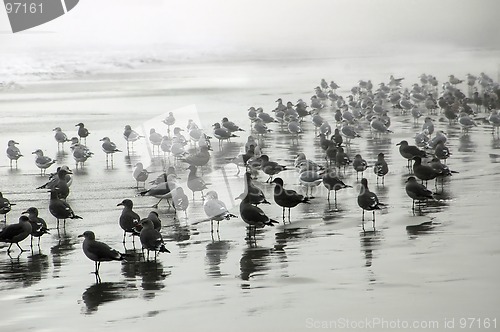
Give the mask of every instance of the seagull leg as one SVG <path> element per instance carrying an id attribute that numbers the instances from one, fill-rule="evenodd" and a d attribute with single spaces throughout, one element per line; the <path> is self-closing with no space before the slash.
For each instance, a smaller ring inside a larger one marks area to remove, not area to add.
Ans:
<path id="1" fill-rule="evenodd" d="M 219 233 L 219 225 L 220 221 L 217 221 L 217 233 Z"/>
<path id="2" fill-rule="evenodd" d="M 20 250 L 22 252 L 27 251 L 29 250 L 25 250 L 20 247 L 19 243 L 16 243 L 16 244 Z"/>
<path id="3" fill-rule="evenodd" d="M 291 208 L 288 208 L 288 218 L 289 224 L 290 222 L 291 224 L 290 215 Z"/>
<path id="4" fill-rule="evenodd" d="M 210 220 L 211 224 L 211 232 L 213 235 L 213 220 Z"/>
<path id="5" fill-rule="evenodd" d="M 124 230 L 123 239 L 122 243 L 125 244 L 126 233 Z"/>

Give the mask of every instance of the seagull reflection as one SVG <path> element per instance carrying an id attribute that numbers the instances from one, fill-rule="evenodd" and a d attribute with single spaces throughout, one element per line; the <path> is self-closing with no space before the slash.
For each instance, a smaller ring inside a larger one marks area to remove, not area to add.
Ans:
<path id="1" fill-rule="evenodd" d="M 365 256 L 365 267 L 372 267 L 373 257 L 373 251 L 379 246 L 382 239 L 382 234 L 380 230 L 375 231 L 366 231 L 360 232 L 361 249 Z"/>
<path id="2" fill-rule="evenodd" d="M 229 241 L 213 241 L 207 244 L 206 249 L 206 260 L 207 270 L 206 272 L 209 277 L 219 278 L 225 275 L 221 274 L 220 264 L 226 259 L 231 246 Z"/>
<path id="3" fill-rule="evenodd" d="M 142 277 L 142 281 L 141 285 L 143 290 L 145 291 L 144 295 L 143 295 L 145 299 L 153 299 L 155 296 L 155 292 L 164 288 L 166 286 L 162 282 L 166 277 L 170 275 L 171 271 L 164 271 L 162 263 L 159 261 L 144 261 L 139 263 L 139 267 L 138 274 Z"/>
<path id="4" fill-rule="evenodd" d="M 186 241 L 190 239 L 191 237 L 191 231 L 188 224 L 181 225 L 178 219 L 174 219 L 174 220 L 173 224 L 169 227 L 172 227 L 172 232 L 169 232 L 169 234 L 163 237 L 171 241 L 180 242 Z"/>
<path id="5" fill-rule="evenodd" d="M 255 247 L 251 246 L 245 249 L 240 260 L 240 276 L 242 280 L 247 281 L 257 276 L 265 274 L 263 272 L 270 269 L 265 265 L 270 262 L 269 256 L 271 252 L 271 248 Z M 246 284 L 241 286 L 243 288 L 247 288 L 250 286 Z"/>
<path id="6" fill-rule="evenodd" d="M 65 232 L 62 236 L 58 238 L 57 244 L 51 248 L 52 259 L 54 268 L 54 273 L 57 277 L 60 269 L 63 264 L 64 260 L 69 253 L 75 250 L 76 238 Z"/>
<path id="7" fill-rule="evenodd" d="M 82 297 L 84 304 L 85 302 L 86 309 L 85 314 L 92 314 L 97 311 L 99 306 L 105 303 L 115 301 L 121 299 L 126 298 L 126 292 L 132 288 L 126 286 L 128 285 L 124 282 L 120 283 L 105 282 L 103 283 L 97 283 L 89 287 L 83 292 Z"/>
<path id="8" fill-rule="evenodd" d="M 15 257 L 11 257 L 10 261 L 5 261 L 0 264 L 0 281 L 2 281 L 2 288 L 11 288 L 28 287 L 42 280 L 47 275 L 49 266 L 48 255 L 36 254 L 22 260 L 20 259 L 21 255 Z"/>
<path id="9" fill-rule="evenodd" d="M 418 235 L 427 234 L 433 231 L 436 224 L 432 221 L 436 218 L 431 218 L 431 220 L 415 225 L 410 225 L 406 226 L 406 230 L 409 236 L 413 239 L 418 237 Z"/>
<path id="10" fill-rule="evenodd" d="M 458 151 L 463 152 L 475 152 L 476 146 L 476 144 L 471 140 L 471 136 L 467 134 L 466 134 L 459 136 L 459 142 Z"/>

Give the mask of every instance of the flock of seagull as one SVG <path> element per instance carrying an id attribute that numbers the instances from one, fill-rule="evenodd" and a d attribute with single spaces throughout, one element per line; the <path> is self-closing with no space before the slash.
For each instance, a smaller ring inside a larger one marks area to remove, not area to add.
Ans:
<path id="1" fill-rule="evenodd" d="M 398 144 L 401 156 L 405 159 L 411 173 L 406 182 L 405 191 L 412 200 L 412 211 L 434 198 L 433 192 L 427 188 L 427 181 L 442 179 L 457 172 L 449 169 L 445 161 L 451 156 L 445 131 L 435 129 L 431 115 L 441 116 L 443 120 L 459 124 L 465 135 L 481 121 L 492 126 L 493 134 L 498 134 L 500 123 L 500 85 L 482 72 L 478 77 L 468 74 L 466 80 L 461 80 L 452 75 L 440 86 L 434 76 L 422 74 L 412 88 L 403 88 L 403 79 L 391 76 L 388 83 L 380 83 L 376 89 L 370 80 L 360 82 L 349 90 L 346 98 L 336 92 L 340 85 L 322 79 L 309 104 L 299 98 L 296 104 L 278 99 L 276 108 L 267 113 L 260 107 L 248 107 L 248 117 L 251 122 L 251 132 L 243 146 L 241 154 L 226 161 L 245 169 L 243 192 L 240 196 L 239 216 L 248 226 L 248 238 L 255 238 L 256 229 L 279 224 L 260 208 L 259 204 L 271 204 L 256 180 L 261 172 L 267 176 L 266 182 L 274 185 L 273 202 L 282 208 L 282 223 L 290 222 L 291 209 L 300 204 L 309 204 L 316 186 L 323 184 L 328 192 L 327 199 L 330 203 L 330 191 L 334 191 L 335 208 L 337 204 L 337 191 L 351 187 L 342 181 L 347 167 L 352 167 L 361 186 L 357 202 L 362 211 L 362 227 L 365 231 L 365 211 L 372 212 L 372 224 L 375 231 L 375 212 L 385 206 L 371 190 L 364 172 L 371 168 L 383 186 L 389 167 L 382 152 L 378 153 L 377 161 L 370 166 L 360 153 L 349 157 L 349 148 L 352 140 L 360 139 L 362 130 L 370 130 L 373 136 L 392 135 L 390 113 L 412 116 L 415 125 L 421 116 L 425 119 L 420 131 L 414 135 L 414 143 L 404 139 Z M 224 149 L 224 143 L 239 136 L 246 131 L 226 117 L 213 125 L 209 136 L 193 120 L 189 120 L 185 130 L 177 126 L 174 115 L 171 111 L 163 121 L 168 128 L 165 136 L 151 129 L 148 135 L 140 135 L 129 125 L 125 125 L 123 135 L 129 152 L 138 139 L 148 139 L 154 153 L 163 154 L 169 166 L 145 188 L 150 173 L 141 162 L 134 166 L 133 176 L 137 187 L 142 183 L 140 196 L 151 196 L 159 199 L 154 208 L 164 199 L 170 207 L 187 214 L 190 199 L 178 181 L 175 165 L 179 162 L 188 164 L 187 186 L 195 200 L 195 193 L 200 192 L 204 211 L 211 224 L 212 235 L 216 221 L 218 234 L 220 221 L 237 218 L 197 172 L 210 163 L 211 140 L 217 138 L 219 149 Z M 151 211 L 145 219 L 134 212 L 132 199 L 125 199 L 118 205 L 123 207 L 118 223 L 123 231 L 123 244 L 127 233 L 140 238 L 143 254 L 147 249 L 147 260 L 152 250 L 156 259 L 158 253 L 168 252 L 161 231 L 161 223 L 157 211 Z M 263 138 L 285 132 L 290 138 L 290 144 L 298 144 L 302 138 L 304 121 L 311 121 L 317 138 L 315 142 L 323 151 L 324 161 L 312 161 L 302 152 L 295 156 L 294 165 L 282 165 L 264 153 Z M 72 209 L 67 200 L 73 179 L 71 170 L 66 164 L 50 174 L 48 182 L 38 188 L 50 191 L 49 212 L 56 219 L 58 231 L 62 220 L 64 228 L 66 219 L 82 219 Z M 36 207 L 29 207 L 19 218 L 19 222 L 6 225 L 0 233 L 0 241 L 9 243 L 8 253 L 14 243 L 23 251 L 19 243 L 30 236 L 33 248 L 33 238 L 39 238 L 50 231 L 46 222 L 40 218 Z M 95 234 L 89 230 L 78 236 L 83 238 L 83 253 L 95 263 L 95 273 L 98 277 L 100 262 L 126 259 L 126 255 L 97 240 Z M 70 142 L 76 169 L 84 167 L 85 163 L 93 154 L 85 144 L 90 133 L 83 123 L 77 123 L 77 136 L 70 138 L 58 127 L 54 128 L 58 148 Z M 305 190 L 305 194 L 288 188 L 280 173 L 292 169 L 298 170 L 298 182 Z M 106 167 L 113 167 L 113 155 L 121 150 L 106 136 L 100 139 L 106 158 Z M 57 161 L 45 156 L 40 148 L 32 152 L 35 156 L 35 164 L 43 175 Z M 11 168 L 16 167 L 19 158 L 23 156 L 15 140 L 10 140 L 6 151 Z M 0 193 L 0 210 L 5 222 L 13 204 Z M 458 88 L 465 85 L 467 95 Z M 331 125 L 327 119 L 334 119 L 336 123 Z M 191 149 L 185 148 L 189 144 L 196 146 Z"/>

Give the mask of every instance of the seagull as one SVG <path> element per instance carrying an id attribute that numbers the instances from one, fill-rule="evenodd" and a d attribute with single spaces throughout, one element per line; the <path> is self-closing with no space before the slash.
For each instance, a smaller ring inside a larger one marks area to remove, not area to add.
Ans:
<path id="1" fill-rule="evenodd" d="M 49 176 L 49 180 L 43 185 L 36 188 L 37 189 L 46 189 L 51 190 L 57 187 L 58 181 L 59 183 L 59 178 L 58 174 L 61 168 L 65 169 L 67 171 L 65 176 L 65 180 L 68 187 L 70 187 L 72 183 L 73 179 L 69 173 L 73 174 L 67 165 L 62 165 L 64 166 L 57 167 L 56 173 L 51 173 Z"/>
<path id="2" fill-rule="evenodd" d="M 265 226 L 273 226 L 279 222 L 269 218 L 263 210 L 258 207 L 251 204 L 250 201 L 250 196 L 246 193 L 241 195 L 242 201 L 240 204 L 240 215 L 244 222 L 249 225 L 249 235 L 251 235 L 252 226 L 254 230 L 254 238 L 257 228 L 262 228 Z"/>
<path id="3" fill-rule="evenodd" d="M 6 198 L 4 198 L 2 193 L 0 191 L 0 214 L 3 214 L 4 216 L 4 222 L 6 222 L 6 217 L 7 213 L 11 211 L 12 205 L 17 205 L 13 203 L 12 203 Z"/>
<path id="4" fill-rule="evenodd" d="M 356 154 L 353 161 L 353 167 L 356 172 L 357 177 L 357 181 L 359 179 L 358 176 L 360 172 L 362 177 L 364 172 L 368 167 L 367 162 L 364 160 L 360 154 Z"/>
<path id="5" fill-rule="evenodd" d="M 417 182 L 416 178 L 413 176 L 411 176 L 407 179 L 405 188 L 407 195 L 411 198 L 412 198 L 413 203 L 412 204 L 412 210 L 416 209 L 415 208 L 415 200 L 420 201 L 422 200 L 433 199 L 432 192 L 429 190 L 423 185 Z"/>
<path id="6" fill-rule="evenodd" d="M 366 178 L 362 178 L 361 183 L 361 187 L 360 192 L 357 199 L 358 206 L 361 207 L 363 212 L 362 217 L 362 226 L 364 231 L 364 214 L 365 210 L 369 211 L 373 211 L 373 228 L 375 231 L 375 210 L 379 210 L 382 205 L 379 201 L 377 195 L 368 189 L 368 182 Z"/>
<path id="7" fill-rule="evenodd" d="M 15 243 L 22 252 L 27 250 L 22 249 L 18 243 L 26 239 L 30 235 L 32 231 L 32 227 L 27 216 L 23 215 L 19 217 L 19 223 L 6 226 L 0 233 L 0 242 L 6 242 L 10 244 L 7 250 L 9 254 L 11 246 Z"/>
<path id="8" fill-rule="evenodd" d="M 180 160 L 191 165 L 198 166 L 204 166 L 209 162 L 210 158 L 210 154 L 209 152 L 210 148 L 207 146 L 203 146 L 200 148 L 200 152 L 193 154 L 191 154 Z"/>
<path id="9" fill-rule="evenodd" d="M 261 157 L 262 162 L 261 166 L 261 170 L 266 174 L 270 176 L 269 177 L 266 182 L 267 183 L 270 181 L 272 181 L 272 177 L 277 174 L 284 170 L 286 170 L 286 166 L 279 165 L 277 162 L 270 161 L 268 156 L 264 154 Z"/>
<path id="10" fill-rule="evenodd" d="M 76 168 L 78 171 L 78 165 L 80 164 L 82 169 L 84 165 L 84 164 L 93 154 L 86 146 L 78 142 L 78 138 L 74 137 L 73 139 L 72 137 L 72 142 L 73 142 L 71 146 L 73 157 L 75 159 L 76 163 Z"/>
<path id="11" fill-rule="evenodd" d="M 38 149 L 31 153 L 36 155 L 35 162 L 36 166 L 40 169 L 41 173 L 39 174 L 43 175 L 45 174 L 45 170 L 55 163 L 56 163 L 56 160 L 51 159 L 50 157 L 44 156 L 44 154 L 42 150 Z"/>
<path id="12" fill-rule="evenodd" d="M 462 112 L 459 114 L 458 121 L 461 126 L 463 132 L 468 132 L 470 128 L 471 128 L 478 125 L 469 117 L 469 115 L 464 112 Z"/>
<path id="13" fill-rule="evenodd" d="M 211 190 L 205 194 L 206 199 L 204 203 L 204 211 L 207 216 L 210 220 L 211 224 L 211 233 L 213 233 L 213 221 L 217 221 L 217 233 L 219 233 L 219 222 L 223 220 L 229 220 L 232 218 L 237 218 L 237 216 L 229 212 L 224 202 L 219 200 L 217 192 Z"/>
<path id="14" fill-rule="evenodd" d="M 78 135 L 80 138 L 80 140 L 85 139 L 85 145 L 86 143 L 86 139 L 90 133 L 89 132 L 85 127 L 83 123 L 78 123 L 78 124 L 74 126 L 79 127 L 78 131 Z"/>
<path id="15" fill-rule="evenodd" d="M 57 188 L 56 186 L 55 190 L 50 190 L 50 194 L 49 211 L 57 220 L 57 227 L 59 230 L 59 220 L 62 219 L 64 223 L 63 226 L 65 229 L 65 223 L 67 218 L 74 219 L 83 219 L 83 218 L 75 214 L 71 208 L 71 206 L 65 201 L 58 198 Z"/>
<path id="16" fill-rule="evenodd" d="M 17 168 L 17 160 L 21 157 L 23 156 L 20 151 L 15 145 L 18 144 L 20 144 L 13 140 L 9 140 L 8 143 L 8 147 L 6 151 L 7 155 L 10 161 L 10 168 L 12 168 L 12 161 L 14 160 L 16 163 L 16 170 Z"/>
<path id="17" fill-rule="evenodd" d="M 133 204 L 132 200 L 128 199 L 124 199 L 123 201 L 117 204 L 117 206 L 123 206 L 123 209 L 119 219 L 119 224 L 124 232 L 123 237 L 123 243 L 125 244 L 126 233 L 132 233 L 132 236 L 139 234 L 136 228 L 138 226 L 141 219 L 137 213 L 133 211 Z M 133 241 L 134 243 L 134 237 L 132 237 Z"/>
<path id="18" fill-rule="evenodd" d="M 337 205 L 337 191 L 341 189 L 350 188 L 353 186 L 347 185 L 341 180 L 337 177 L 334 169 L 327 169 L 323 175 L 322 177 L 322 181 L 323 185 L 327 188 L 328 192 L 327 200 L 330 201 L 330 190 L 334 190 L 335 194 L 334 198 L 335 204 L 336 207 Z"/>
<path id="19" fill-rule="evenodd" d="M 185 193 L 183 188 L 180 186 L 176 186 L 172 191 L 172 205 L 173 205 L 176 212 L 179 211 L 184 211 L 185 215 L 186 219 L 187 217 L 187 209 L 189 205 L 189 199 Z"/>
<path id="20" fill-rule="evenodd" d="M 157 147 L 158 153 L 159 154 L 160 147 L 163 139 L 163 136 L 160 134 L 156 132 L 155 128 L 152 128 L 150 129 L 149 140 L 153 147 L 152 151 L 154 156 L 155 150 L 155 146 Z"/>
<path id="21" fill-rule="evenodd" d="M 105 243 L 98 241 L 96 241 L 94 232 L 90 231 L 86 231 L 77 237 L 84 237 L 83 245 L 82 246 L 84 254 L 91 260 L 95 261 L 95 272 L 96 278 L 99 278 L 99 270 L 101 262 L 106 261 L 114 261 L 112 260 L 120 261 L 125 259 L 125 255 L 110 247 Z"/>
<path id="22" fill-rule="evenodd" d="M 141 138 L 144 138 L 144 136 L 140 135 L 134 130 L 132 129 L 130 125 L 126 125 L 124 129 L 123 136 L 125 139 L 127 143 L 127 151 L 129 151 L 129 143 L 131 143 L 133 149 L 133 143 Z"/>
<path id="23" fill-rule="evenodd" d="M 220 126 L 220 123 L 213 123 L 214 131 L 213 133 L 215 138 L 219 139 L 219 145 L 220 149 L 222 146 L 222 142 L 225 140 L 230 141 L 230 138 L 238 137 L 237 135 L 233 134 L 227 129 Z"/>
<path id="24" fill-rule="evenodd" d="M 274 194 L 274 199 L 277 205 L 281 206 L 283 211 L 283 223 L 285 223 L 285 209 L 288 208 L 288 220 L 290 223 L 290 210 L 294 207 L 301 203 L 305 203 L 310 204 L 308 198 L 300 194 L 293 190 L 288 189 L 284 189 L 283 185 L 284 185 L 283 179 L 277 176 L 271 183 L 275 183 Z"/>
<path id="25" fill-rule="evenodd" d="M 419 149 L 418 147 L 410 145 L 409 144 L 406 140 L 404 140 L 397 144 L 395 145 L 399 146 L 399 151 L 402 157 L 403 157 L 408 160 L 407 166 L 410 167 L 411 165 L 411 161 L 414 157 L 418 156 L 419 157 L 426 157 L 427 155 L 425 151 Z"/>
<path id="26" fill-rule="evenodd" d="M 231 121 L 229 121 L 227 117 L 224 117 L 221 122 L 222 126 L 222 127 L 226 128 L 229 132 L 244 131 L 246 130 L 244 130 L 235 124 Z"/>
<path id="27" fill-rule="evenodd" d="M 196 191 L 200 191 L 202 196 L 202 199 L 204 199 L 203 190 L 207 189 L 205 181 L 200 177 L 199 178 L 196 174 L 197 170 L 197 166 L 191 165 L 187 168 L 191 171 L 190 172 L 188 176 L 187 183 L 188 188 L 192 191 L 193 197 L 193 201 L 194 199 L 194 194 Z"/>
<path id="28" fill-rule="evenodd" d="M 38 209 L 35 207 L 31 207 L 26 210 L 27 211 L 22 212 L 22 214 L 28 214 L 28 218 L 32 228 L 31 235 L 31 247 L 33 247 L 33 237 L 37 237 L 38 239 L 38 247 L 40 247 L 40 240 L 41 236 L 45 234 L 49 234 L 48 230 L 47 225 L 44 219 L 40 218 L 38 215 Z"/>
<path id="29" fill-rule="evenodd" d="M 162 252 L 171 253 L 165 246 L 164 241 L 160 232 L 154 229 L 154 226 L 152 221 L 146 218 L 141 221 L 140 224 L 142 227 L 139 237 L 142 245 L 142 251 L 147 250 L 147 260 L 149 260 L 149 255 L 150 251 L 155 251 L 154 259 L 156 260 L 158 252 Z"/>
<path id="30" fill-rule="evenodd" d="M 114 153 L 119 152 L 123 152 L 117 148 L 116 144 L 111 141 L 109 137 L 104 137 L 99 141 L 102 141 L 102 150 L 105 152 L 106 156 L 106 165 L 108 168 L 108 160 L 110 155 L 111 157 L 111 167 L 113 167 L 113 157 Z"/>
<path id="31" fill-rule="evenodd" d="M 61 167 L 58 169 L 57 176 L 57 184 L 53 186 L 49 189 L 56 191 L 57 195 L 59 199 L 66 200 L 66 199 L 69 194 L 69 185 L 67 181 L 67 176 L 73 174 L 67 167 Z"/>
<path id="32" fill-rule="evenodd" d="M 155 230 L 160 231 L 161 229 L 161 221 L 157 212 L 155 211 L 151 211 L 148 215 L 147 219 L 151 220 L 153 223 L 153 225 Z"/>
<path id="33" fill-rule="evenodd" d="M 266 204 L 270 204 L 270 202 L 266 200 L 265 196 L 262 190 L 254 184 L 251 177 L 251 173 L 247 171 L 245 174 L 245 185 L 244 192 L 235 199 L 241 199 L 246 198 L 248 203 L 256 205 L 263 203 Z"/>
<path id="34" fill-rule="evenodd" d="M 177 187 L 176 180 L 177 176 L 174 174 L 168 174 L 166 182 L 161 182 L 147 190 L 138 193 L 142 196 L 152 196 L 161 199 L 157 203 L 152 206 L 154 208 L 158 208 L 159 203 L 164 199 L 167 199 L 168 204 L 170 209 L 170 203 L 169 201 L 172 197 L 172 193 L 173 189 Z"/>
<path id="35" fill-rule="evenodd" d="M 341 129 L 341 133 L 346 137 L 347 141 L 346 143 L 347 143 L 351 142 L 349 141 L 357 137 L 362 137 L 355 131 L 354 127 L 350 126 L 346 120 L 343 120 L 343 124 Z"/>
<path id="36" fill-rule="evenodd" d="M 170 135 L 170 126 L 174 125 L 175 123 L 175 118 L 173 114 L 173 112 L 169 112 L 167 117 L 163 120 L 162 121 L 163 123 L 167 125 L 167 131 L 169 137 Z"/>
<path id="37" fill-rule="evenodd" d="M 309 198 L 313 198 L 312 193 L 313 188 L 317 186 L 322 183 L 322 176 L 318 171 L 312 170 L 307 169 L 307 166 L 304 165 L 300 167 L 299 174 L 299 180 L 300 184 L 306 187 L 306 197 Z M 310 197 L 308 196 L 309 188 L 311 188 L 311 195 Z"/>
<path id="38" fill-rule="evenodd" d="M 64 143 L 67 142 L 71 141 L 67 136 L 62 130 L 60 127 L 57 127 L 52 130 L 55 131 L 55 135 L 54 137 L 58 144 L 58 151 L 60 147 L 61 144 L 62 148 L 64 148 Z"/>
<path id="39" fill-rule="evenodd" d="M 133 167 L 135 167 L 133 173 L 133 177 L 136 181 L 137 186 L 136 187 L 138 190 L 139 186 L 139 182 L 143 182 L 143 188 L 145 187 L 145 183 L 147 180 L 150 172 L 146 170 L 141 162 L 139 162 Z"/>
<path id="40" fill-rule="evenodd" d="M 379 177 L 382 177 L 382 185 L 384 185 L 385 176 L 388 172 L 388 165 L 386 161 L 385 162 L 385 157 L 383 153 L 379 153 L 377 157 L 377 162 L 375 162 L 374 167 L 374 172 L 377 176 L 377 183 L 378 185 Z"/>
<path id="41" fill-rule="evenodd" d="M 421 157 L 417 156 L 413 157 L 414 162 L 413 167 L 413 171 L 414 175 L 422 181 L 422 184 L 425 180 L 426 184 L 428 180 L 430 180 L 434 179 L 441 174 L 430 166 L 428 165 L 422 165 L 421 161 Z"/>

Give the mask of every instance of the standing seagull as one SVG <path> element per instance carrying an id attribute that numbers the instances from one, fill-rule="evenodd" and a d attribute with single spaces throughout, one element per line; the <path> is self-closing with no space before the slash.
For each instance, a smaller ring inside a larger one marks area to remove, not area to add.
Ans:
<path id="1" fill-rule="evenodd" d="M 53 190 L 57 192 L 58 198 L 65 200 L 68 196 L 70 191 L 69 190 L 69 186 L 67 181 L 67 177 L 68 175 L 73 174 L 69 169 L 64 167 L 60 167 L 57 173 L 57 185 L 50 189 Z"/>
<path id="2" fill-rule="evenodd" d="M 96 278 L 100 281 L 99 274 L 100 263 L 104 261 L 114 261 L 112 260 L 120 261 L 124 259 L 124 255 L 116 250 L 111 248 L 105 243 L 95 240 L 95 234 L 91 231 L 86 231 L 77 237 L 84 237 L 84 239 L 82 247 L 85 255 L 91 260 L 95 261 L 95 272 Z"/>
<path id="3" fill-rule="evenodd" d="M 14 243 L 20 248 L 21 252 L 26 251 L 20 247 L 19 243 L 25 239 L 30 235 L 32 230 L 31 225 L 27 216 L 23 215 L 19 217 L 19 224 L 12 224 L 5 227 L 0 233 L 0 242 L 5 242 L 10 243 L 6 253 L 9 253 L 11 247 Z"/>
<path id="4" fill-rule="evenodd" d="M 45 234 L 49 234 L 48 230 L 47 225 L 44 219 L 40 218 L 38 215 L 38 209 L 34 207 L 30 207 L 25 211 L 21 213 L 24 214 L 28 214 L 29 221 L 31 224 L 32 229 L 31 234 L 31 247 L 33 247 L 33 237 L 37 237 L 38 239 L 38 247 L 40 247 L 40 240 L 41 236 Z"/>
<path id="5" fill-rule="evenodd" d="M 90 133 L 89 132 L 85 127 L 83 123 L 79 123 L 76 125 L 75 126 L 79 127 L 78 131 L 78 135 L 80 138 L 80 140 L 84 139 L 86 145 L 86 139 Z"/>
<path id="6" fill-rule="evenodd" d="M 154 156 L 155 154 L 155 146 L 157 147 L 158 155 L 160 152 L 160 148 L 163 138 L 163 136 L 155 131 L 155 128 L 151 128 L 150 131 L 149 137 L 149 141 L 151 142 L 153 148 L 152 151 Z"/>
<path id="7" fill-rule="evenodd" d="M 83 218 L 75 214 L 68 203 L 58 198 L 57 190 L 51 190 L 50 193 L 49 211 L 57 220 L 57 227 L 59 230 L 59 220 L 63 218 L 63 227 L 65 227 L 65 223 L 67 218 L 74 219 L 83 219 Z"/>
<path id="8" fill-rule="evenodd" d="M 127 143 L 127 151 L 129 151 L 129 143 L 131 143 L 133 149 L 133 143 L 139 139 L 145 137 L 141 135 L 140 135 L 135 131 L 132 129 L 130 125 L 126 125 L 124 129 L 123 136 L 125 139 Z"/>
<path id="9" fill-rule="evenodd" d="M 133 211 L 133 204 L 132 200 L 128 199 L 124 199 L 122 202 L 117 204 L 117 206 L 123 206 L 123 209 L 119 219 L 119 224 L 123 231 L 124 231 L 123 236 L 123 244 L 125 241 L 126 233 L 132 233 L 133 236 L 139 234 L 136 228 L 138 226 L 141 219 L 139 215 Z M 132 237 L 133 241 L 134 244 L 134 237 Z"/>
<path id="10" fill-rule="evenodd" d="M 230 141 L 230 138 L 238 137 L 237 135 L 233 134 L 227 129 L 220 126 L 220 123 L 216 123 L 214 124 L 213 125 L 214 129 L 213 133 L 214 137 L 218 139 L 219 141 L 219 148 L 222 148 L 222 142 L 225 140 Z"/>
<path id="11" fill-rule="evenodd" d="M 188 188 L 192 191 L 193 199 L 194 201 L 194 194 L 196 191 L 200 191 L 202 196 L 202 199 L 204 199 L 203 190 L 207 189 L 205 181 L 200 177 L 199 178 L 196 174 L 197 170 L 197 166 L 191 165 L 187 168 L 191 171 L 190 172 L 188 176 L 187 184 Z"/>
<path id="12" fill-rule="evenodd" d="M 165 246 L 162 236 L 160 232 L 154 229 L 154 226 L 152 221 L 148 219 L 144 219 L 139 223 L 142 227 L 140 234 L 140 239 L 142 246 L 142 252 L 145 248 L 148 251 L 147 258 L 149 261 L 149 252 L 154 250 L 155 254 L 154 259 L 156 260 L 158 252 L 162 252 L 171 253 Z"/>
<path id="13" fill-rule="evenodd" d="M 57 161 L 50 158 L 51 157 L 44 156 L 43 151 L 39 149 L 38 149 L 31 153 L 36 155 L 35 162 L 36 165 L 39 169 L 40 167 L 41 175 L 45 175 L 45 170 L 55 163 Z"/>
<path id="14" fill-rule="evenodd" d="M 358 181 L 358 178 L 360 172 L 362 177 L 364 172 L 368 167 L 367 162 L 364 160 L 360 154 L 356 154 L 353 161 L 353 167 L 356 172 L 357 178 Z"/>
<path id="15" fill-rule="evenodd" d="M 409 144 L 406 140 L 404 140 L 397 144 L 395 144 L 399 146 L 399 151 L 402 157 L 404 157 L 408 161 L 406 166 L 410 169 L 413 158 L 417 156 L 420 157 L 426 157 L 427 155 L 426 151 L 421 150 L 417 147 Z"/>
<path id="16" fill-rule="evenodd" d="M 144 168 L 142 163 L 140 162 L 138 162 L 135 166 L 133 173 L 133 176 L 136 181 L 136 187 L 138 190 L 139 186 L 139 182 L 143 182 L 143 188 L 145 187 L 145 183 L 147 180 L 150 172 L 149 172 L 145 169 Z"/>
<path id="17" fill-rule="evenodd" d="M 175 124 L 175 118 L 173 114 L 173 112 L 169 112 L 167 117 L 163 120 L 162 121 L 163 123 L 167 125 L 167 132 L 169 138 L 170 136 L 170 127 Z"/>
<path id="18" fill-rule="evenodd" d="M 180 186 L 176 186 L 172 191 L 172 205 L 173 205 L 176 212 L 179 211 L 184 211 L 184 213 L 187 220 L 187 209 L 189 205 L 189 199 L 187 195 L 185 194 L 184 189 Z"/>
<path id="19" fill-rule="evenodd" d="M 223 220 L 229 220 L 233 217 L 236 218 L 235 214 L 230 214 L 224 202 L 218 199 L 218 194 L 214 191 L 208 191 L 205 196 L 206 196 L 206 200 L 204 204 L 204 210 L 211 223 L 211 233 L 213 233 L 213 221 L 217 221 L 217 233 L 219 233 L 219 222 Z"/>
<path id="20" fill-rule="evenodd" d="M 12 168 L 12 161 L 14 160 L 16 163 L 16 170 L 17 168 L 17 160 L 21 157 L 23 156 L 20 151 L 15 145 L 18 144 L 20 144 L 13 140 L 9 140 L 8 145 L 8 147 L 6 151 L 8 157 L 10 161 L 10 168 Z"/>
<path id="21" fill-rule="evenodd" d="M 389 171 L 387 162 L 385 161 L 385 157 L 383 153 L 379 153 L 377 158 L 377 162 L 375 162 L 374 167 L 374 172 L 377 176 L 377 185 L 380 177 L 382 178 L 382 185 L 384 185 L 385 177 L 385 176 L 388 172 Z"/>
<path id="22" fill-rule="evenodd" d="M 337 207 L 337 191 L 341 189 L 348 188 L 352 188 L 352 186 L 348 185 L 347 185 L 339 178 L 335 175 L 335 170 L 333 169 L 327 169 L 323 175 L 322 179 L 323 183 L 323 185 L 327 188 L 328 192 L 327 200 L 330 201 L 330 190 L 334 190 L 335 194 L 334 199 L 335 203 L 335 207 Z"/>
<path id="23" fill-rule="evenodd" d="M 6 217 L 7 213 L 11 211 L 11 206 L 16 204 L 10 203 L 10 201 L 8 199 L 4 198 L 1 192 L 0 193 L 0 214 L 3 214 L 4 216 L 4 222 L 6 222 Z"/>
<path id="24" fill-rule="evenodd" d="M 283 208 L 283 223 L 285 223 L 285 209 L 288 208 L 288 220 L 290 224 L 290 210 L 294 207 L 301 203 L 305 203 L 309 204 L 309 199 L 300 194 L 293 190 L 288 189 L 284 189 L 283 185 L 284 185 L 283 181 L 280 177 L 276 177 L 271 183 L 275 183 L 274 194 L 274 199 L 276 203 Z"/>
<path id="25" fill-rule="evenodd" d="M 416 178 L 412 176 L 411 176 L 407 179 L 405 188 L 407 195 L 411 198 L 412 198 L 413 203 L 412 204 L 412 210 L 415 210 L 415 200 L 420 201 L 422 200 L 433 199 L 432 192 L 429 190 L 423 185 L 417 182 Z"/>
<path id="26" fill-rule="evenodd" d="M 380 208 L 383 204 L 379 203 L 377 195 L 368 189 L 368 182 L 366 178 L 361 179 L 361 187 L 360 192 L 357 199 L 358 206 L 361 207 L 363 212 L 362 217 L 362 223 L 363 231 L 365 230 L 364 225 L 364 214 L 365 210 L 369 211 L 373 211 L 373 220 L 372 218 L 373 226 L 374 231 L 375 229 L 375 210 L 380 210 Z"/>
<path id="27" fill-rule="evenodd" d="M 104 137 L 99 141 L 102 141 L 102 149 L 105 153 L 106 155 L 106 167 L 108 167 L 109 157 L 110 155 L 111 157 L 111 168 L 113 168 L 113 156 L 115 152 L 120 152 L 122 151 L 117 148 L 116 144 L 111 141 L 109 137 Z"/>
<path id="28" fill-rule="evenodd" d="M 252 226 L 254 230 L 254 238 L 257 228 L 262 228 L 267 225 L 268 226 L 273 226 L 279 222 L 269 218 L 260 208 L 251 204 L 249 200 L 249 195 L 245 195 L 242 200 L 240 204 L 240 215 L 244 222 L 249 225 L 249 235 L 251 235 Z"/>
<path id="29" fill-rule="evenodd" d="M 55 135 L 54 137 L 58 144 L 58 152 L 59 150 L 61 145 L 64 150 L 64 143 L 67 142 L 71 141 L 67 136 L 62 130 L 60 127 L 57 127 L 52 130 L 55 131 Z"/>

